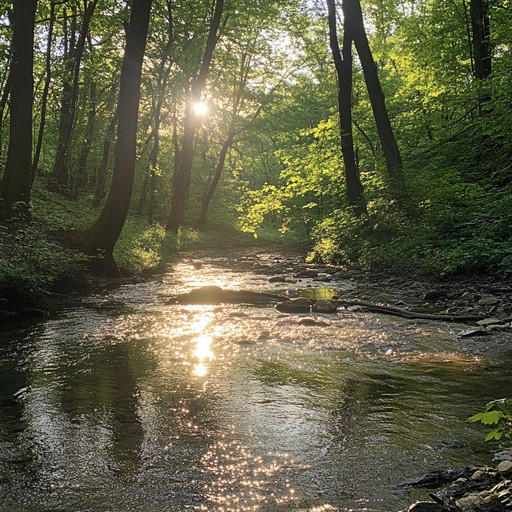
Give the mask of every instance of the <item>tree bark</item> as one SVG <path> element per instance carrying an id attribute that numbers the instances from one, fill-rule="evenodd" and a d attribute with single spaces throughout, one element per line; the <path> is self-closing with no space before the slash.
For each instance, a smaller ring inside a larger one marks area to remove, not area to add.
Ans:
<path id="1" fill-rule="evenodd" d="M 182 145 L 180 163 L 174 174 L 171 210 L 167 225 L 165 230 L 177 232 L 179 227 L 182 223 L 190 184 L 191 174 L 194 152 L 194 140 L 197 120 L 190 103 L 196 101 L 200 100 L 207 78 L 211 62 L 218 37 L 217 35 L 220 25 L 224 4 L 224 0 L 216 0 L 214 13 L 210 24 L 210 28 L 201 67 L 197 78 L 192 86 L 191 97 L 191 102 L 187 102 L 185 110 L 183 143 Z"/>
<path id="2" fill-rule="evenodd" d="M 10 134 L 6 167 L 0 189 L 0 221 L 10 218 L 14 212 L 16 203 L 20 202 L 22 214 L 28 215 L 28 208 L 32 183 L 32 126 L 33 92 L 34 28 L 37 0 L 14 0 L 13 5 L 13 30 L 12 45 L 10 107 Z"/>
<path id="3" fill-rule="evenodd" d="M 475 69 L 474 71 L 476 79 L 483 80 L 491 75 L 492 70 L 492 66 L 490 42 L 490 23 L 489 8 L 487 0 L 470 0 L 470 11 L 472 24 L 473 44 L 474 65 Z"/>
<path id="4" fill-rule="evenodd" d="M 143 58 L 145 50 L 152 0 L 133 0 L 130 21 L 121 73 L 120 90 L 118 104 L 118 123 L 112 182 L 106 203 L 97 221 L 84 235 L 84 244 L 86 252 L 93 255 L 102 253 L 103 259 L 98 261 L 97 272 L 110 274 L 118 272 L 112 253 L 121 232 L 127 215 L 132 193 L 135 172 L 138 116 Z"/>
<path id="5" fill-rule="evenodd" d="M 87 182 L 87 165 L 89 154 L 93 143 L 96 114 L 97 90 L 96 83 L 93 79 L 90 84 L 89 95 L 89 106 L 87 120 L 87 125 L 78 163 L 78 167 L 73 184 L 74 195 L 78 196 L 81 190 Z"/>
<path id="6" fill-rule="evenodd" d="M 43 140 L 46 121 L 46 117 L 48 98 L 51 81 L 51 54 L 53 38 L 53 34 L 55 19 L 55 1 L 51 1 L 50 6 L 50 15 L 47 39 L 47 43 L 45 65 L 45 80 L 41 102 L 41 113 L 38 134 L 32 167 L 33 180 L 36 175 L 41 152 Z"/>
<path id="7" fill-rule="evenodd" d="M 94 186 L 95 192 L 93 204 L 97 207 L 104 198 L 106 193 L 107 176 L 109 165 L 111 147 L 114 140 L 118 118 L 118 114 L 116 110 L 107 128 L 103 142 L 102 153 L 102 158 L 95 175 L 94 180 Z M 111 93 L 115 94 L 115 90 Z"/>
<path id="8" fill-rule="evenodd" d="M 360 0 L 343 0 L 344 26 L 351 26 L 355 46 L 361 63 L 377 129 L 384 153 L 387 170 L 393 190 L 398 199 L 403 199 L 406 194 L 403 176 L 403 165 L 401 155 L 394 134 L 385 101 L 385 97 L 381 87 L 376 64 L 373 57 L 365 30 Z"/>
<path id="9" fill-rule="evenodd" d="M 203 197 L 201 211 L 199 221 L 199 225 L 202 227 L 206 227 L 207 223 L 208 211 L 210 203 L 220 181 L 225 164 L 226 158 L 229 150 L 233 144 L 234 140 L 234 132 L 230 132 L 227 137 L 221 149 L 215 169 L 214 175 Z"/>
<path id="10" fill-rule="evenodd" d="M 492 66 L 490 36 L 490 25 L 489 6 L 487 0 L 470 0 L 470 11 L 472 30 L 473 56 L 474 60 L 474 74 L 476 79 L 482 82 L 490 77 L 492 72 Z M 490 102 L 491 98 L 488 91 L 482 90 L 479 96 L 479 112 L 481 116 L 487 113 L 486 105 Z"/>
<path id="11" fill-rule="evenodd" d="M 2 138 L 4 127 L 4 114 L 6 106 L 7 106 L 11 88 L 11 76 L 10 72 L 12 55 L 9 55 L 9 59 L 6 68 L 5 72 L 6 76 L 4 74 L 5 81 L 3 84 L 2 94 L 0 98 L 0 141 Z M 0 146 L 0 155 L 2 151 L 1 143 Z"/>
<path id="12" fill-rule="evenodd" d="M 68 55 L 72 77 L 72 83 L 64 83 L 63 96 L 63 102 L 61 116 L 61 123 L 59 127 L 59 139 L 54 171 L 54 178 L 58 187 L 62 190 L 69 188 L 70 174 L 70 150 L 71 146 L 73 129 L 76 113 L 76 107 L 78 96 L 80 69 L 90 23 L 98 0 L 93 0 L 85 7 L 79 36 L 75 46 L 74 41 L 74 34 L 72 34 L 72 44 Z M 76 25 L 76 13 L 75 18 L 74 25 Z"/>
<path id="13" fill-rule="evenodd" d="M 352 97 L 352 35 L 351 28 L 346 22 L 344 23 L 343 54 L 341 53 L 338 42 L 336 17 L 335 0 L 327 0 L 329 29 L 329 41 L 336 72 L 338 89 L 337 95 L 339 115 L 339 127 L 341 142 L 341 150 L 344 163 L 348 204 L 353 208 L 355 214 L 359 216 L 367 212 L 364 196 L 364 190 L 359 176 L 359 172 L 356 162 L 353 142 L 352 123 Z"/>

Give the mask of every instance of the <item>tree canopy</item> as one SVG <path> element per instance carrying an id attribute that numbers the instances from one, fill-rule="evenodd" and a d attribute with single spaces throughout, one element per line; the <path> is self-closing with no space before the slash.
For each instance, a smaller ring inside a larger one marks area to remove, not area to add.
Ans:
<path id="1" fill-rule="evenodd" d="M 62 220 L 59 229 L 79 229 L 77 246 L 110 258 L 127 216 L 162 230 L 216 230 L 227 226 L 255 237 L 275 236 L 310 242 L 311 258 L 390 269 L 449 273 L 512 270 L 512 172 L 511 161 L 512 103 L 512 6 L 509 0 L 303 0 L 185 1 L 165 0 L 119 2 L 90 0 L 0 1 L 0 118 L 1 218 L 4 223 L 37 221 L 39 200 L 31 201 L 34 192 L 90 208 L 91 218 L 73 226 Z M 125 67 L 135 66 L 129 43 L 134 36 L 132 13 L 143 7 L 151 7 L 148 32 L 142 31 L 140 88 L 132 87 L 126 99 Z M 137 111 L 135 129 L 126 146 L 127 108 Z M 99 224 L 108 227 L 108 241 L 92 243 Z M 126 183 L 115 178 L 132 166 L 134 175 Z"/>

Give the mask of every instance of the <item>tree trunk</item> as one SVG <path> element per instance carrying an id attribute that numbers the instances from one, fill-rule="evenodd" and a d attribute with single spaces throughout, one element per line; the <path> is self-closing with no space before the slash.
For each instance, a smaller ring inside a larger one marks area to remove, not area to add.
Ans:
<path id="1" fill-rule="evenodd" d="M 492 72 L 492 66 L 490 36 L 490 21 L 488 0 L 470 0 L 470 10 L 472 30 L 473 53 L 474 61 L 474 75 L 477 80 L 483 81 L 490 77 Z M 491 99 L 489 92 L 483 89 L 479 96 L 479 109 L 480 115 L 484 115 L 489 111 L 484 107 L 489 103 Z"/>
<path id="2" fill-rule="evenodd" d="M 184 134 L 179 167 L 175 171 L 174 177 L 171 210 L 167 225 L 166 227 L 167 231 L 177 231 L 182 222 L 188 193 L 190 184 L 191 174 L 194 152 L 194 139 L 197 121 L 190 102 L 188 101 L 185 109 L 184 130 Z M 224 4 L 224 0 L 216 0 L 214 13 L 210 24 L 210 28 L 201 67 L 197 78 L 192 86 L 191 99 L 192 102 L 200 100 L 202 92 L 206 82 L 214 50 L 218 39 L 217 35 L 220 25 Z"/>
<path id="3" fill-rule="evenodd" d="M 36 175 L 40 157 L 42 146 L 46 121 L 47 104 L 51 80 L 51 55 L 53 35 L 55 19 L 55 1 L 51 1 L 50 6 L 50 15 L 48 32 L 45 65 L 45 80 L 41 103 L 41 114 L 37 139 L 32 168 L 33 180 Z"/>
<path id="4" fill-rule="evenodd" d="M 341 140 L 341 147 L 345 170 L 347 197 L 349 205 L 353 208 L 355 214 L 359 216 L 367 212 L 364 197 L 364 190 L 359 176 L 359 172 L 356 162 L 353 142 L 352 123 L 352 48 L 352 38 L 351 27 L 345 22 L 344 26 L 343 49 L 343 55 L 340 51 L 337 34 L 335 0 L 327 0 L 328 12 L 330 46 L 336 70 L 338 90 L 339 127 Z"/>
<path id="5" fill-rule="evenodd" d="M 11 87 L 11 75 L 9 71 L 11 66 L 12 55 L 10 55 L 6 68 L 5 72 L 7 76 L 3 85 L 2 94 L 0 98 L 0 140 L 2 140 L 3 131 L 4 127 L 4 112 L 7 105 L 10 93 Z M 0 143 L 0 155 L 2 151 L 2 146 Z"/>
<path id="6" fill-rule="evenodd" d="M 78 196 L 81 190 L 87 182 L 87 162 L 92 145 L 94 136 L 94 131 L 96 116 L 96 107 L 97 97 L 96 82 L 93 80 L 90 85 L 89 98 L 89 106 L 86 130 L 79 159 L 77 172 L 73 183 L 74 195 Z"/>
<path id="7" fill-rule="evenodd" d="M 127 215 L 133 187 L 136 159 L 137 130 L 142 68 L 150 15 L 152 0 L 134 0 L 132 8 L 121 73 L 120 90 L 118 104 L 118 119 L 117 138 L 115 150 L 113 175 L 109 195 L 102 211 L 96 223 L 84 234 L 84 245 L 87 253 L 94 255 L 101 251 L 103 259 L 98 261 L 97 271 L 104 273 L 117 273 L 117 267 L 112 255 L 114 247 L 119 237 Z"/>
<path id="8" fill-rule="evenodd" d="M 69 63 L 69 68 L 72 73 L 72 83 L 68 82 L 64 84 L 62 109 L 61 116 L 61 123 L 59 127 L 59 139 L 54 171 L 54 178 L 58 187 L 62 190 L 69 188 L 70 174 L 70 152 L 73 128 L 75 119 L 79 85 L 79 74 L 87 36 L 91 19 L 93 15 L 98 0 L 94 0 L 86 6 L 83 14 L 83 18 L 79 36 L 75 47 L 74 40 L 74 34 L 72 34 L 72 45 L 68 54 Z M 75 15 L 73 25 L 76 25 L 76 12 Z"/>
<path id="9" fill-rule="evenodd" d="M 159 138 L 160 122 L 159 116 L 155 127 L 154 142 L 152 150 L 150 156 L 150 169 L 149 188 L 148 223 L 153 225 L 156 199 L 155 195 L 156 191 L 157 171 L 159 150 L 160 142 Z"/>
<path id="10" fill-rule="evenodd" d="M 221 149 L 218 160 L 212 180 L 202 200 L 202 204 L 199 222 L 200 226 L 206 227 L 207 223 L 207 218 L 209 206 L 215 192 L 220 181 L 225 164 L 226 157 L 229 150 L 233 144 L 234 140 L 234 133 L 230 132 Z"/>
<path id="11" fill-rule="evenodd" d="M 118 118 L 118 114 L 116 110 L 108 126 L 103 143 L 102 154 L 102 159 L 96 173 L 94 186 L 95 190 L 93 205 L 98 206 L 104 198 L 106 193 L 107 173 L 108 173 L 111 147 L 115 136 L 115 134 Z"/>
<path id="12" fill-rule="evenodd" d="M 402 200 L 406 194 L 403 178 L 403 165 L 401 155 L 394 134 L 385 101 L 385 97 L 381 87 L 376 64 L 373 57 L 365 30 L 360 0 L 343 0 L 344 25 L 351 27 L 354 41 L 360 60 L 380 140 L 383 148 L 388 173 L 395 195 Z"/>
<path id="13" fill-rule="evenodd" d="M 53 184 L 59 189 L 66 189 L 69 176 L 68 170 L 65 166 L 67 160 L 66 155 L 69 150 L 69 142 L 67 133 L 71 131 L 69 116 L 71 109 L 71 100 L 72 90 L 71 79 L 73 74 L 74 52 L 75 45 L 77 16 L 75 7 L 73 7 L 72 22 L 69 22 L 67 11 L 64 9 L 63 21 L 64 43 L 64 53 L 63 58 L 64 64 L 62 89 L 58 131 L 58 136 L 57 149 L 54 166 L 51 178 Z"/>
<path id="14" fill-rule="evenodd" d="M 10 134 L 6 167 L 0 189 L 0 221 L 12 217 L 17 202 L 21 202 L 21 213 L 27 215 L 32 183 L 32 126 L 33 92 L 34 27 L 37 0 L 14 0 L 13 5 L 13 31 L 12 44 L 10 110 Z"/>

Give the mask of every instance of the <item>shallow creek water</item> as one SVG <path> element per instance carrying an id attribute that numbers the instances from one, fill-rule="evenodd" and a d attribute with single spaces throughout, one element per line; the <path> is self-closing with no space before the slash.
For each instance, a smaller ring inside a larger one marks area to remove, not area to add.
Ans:
<path id="1" fill-rule="evenodd" d="M 324 318 L 328 325 L 311 327 L 297 324 L 297 316 L 284 315 L 271 308 L 239 305 L 189 306 L 171 304 L 168 297 L 209 283 L 231 289 L 272 290 L 285 285 L 272 285 L 253 263 L 273 263 L 272 255 L 247 253 L 220 257 L 201 255 L 202 269 L 194 269 L 190 255 L 175 262 L 161 281 L 122 286 L 110 292 L 85 297 L 46 320 L 0 330 L 0 511 L 197 511 L 400 510 L 420 495 L 399 486 L 406 479 L 432 470 L 489 462 L 493 449 L 482 441 L 483 429 L 464 421 L 488 400 L 510 394 L 512 387 L 512 350 L 493 353 L 492 342 L 512 347 L 512 340 L 498 334 L 467 344 L 456 336 L 465 326 L 355 312 L 342 312 Z M 312 285 L 307 294 L 329 295 L 324 284 L 306 280 L 290 287 Z M 352 280 L 328 284 L 340 292 L 358 287 Z"/>

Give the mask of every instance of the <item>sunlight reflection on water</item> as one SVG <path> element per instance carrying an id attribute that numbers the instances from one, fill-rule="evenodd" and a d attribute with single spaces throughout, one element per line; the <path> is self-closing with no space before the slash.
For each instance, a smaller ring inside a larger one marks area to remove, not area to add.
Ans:
<path id="1" fill-rule="evenodd" d="M 465 422 L 470 413 L 510 381 L 510 366 L 500 362 L 490 365 L 487 358 L 462 351 L 453 326 L 419 322 L 341 310 L 337 315 L 312 315 L 324 321 L 322 326 L 302 326 L 295 315 L 282 315 L 274 309 L 238 305 L 204 306 L 172 304 L 167 298 L 201 285 L 217 285 L 233 289 L 269 290 L 268 276 L 255 271 L 235 272 L 232 255 L 220 259 L 204 258 L 201 270 L 186 262 L 177 263 L 162 282 L 127 285 L 108 293 L 85 298 L 82 303 L 48 320 L 9 335 L 8 343 L 0 346 L 0 392 L 0 487 L 0 512 L 11 512 L 26 504 L 25 510 L 147 510 L 158 512 L 259 510 L 263 511 L 398 510 L 410 502 L 409 495 L 396 487 L 402 480 L 435 467 L 464 465 L 489 454 L 476 427 Z M 461 441 L 466 448 L 455 452 L 444 447 L 452 441 Z M 11 400 L 13 393 L 25 387 L 30 390 L 18 401 Z M 253 256 L 244 260 L 251 269 L 258 260 Z"/>

